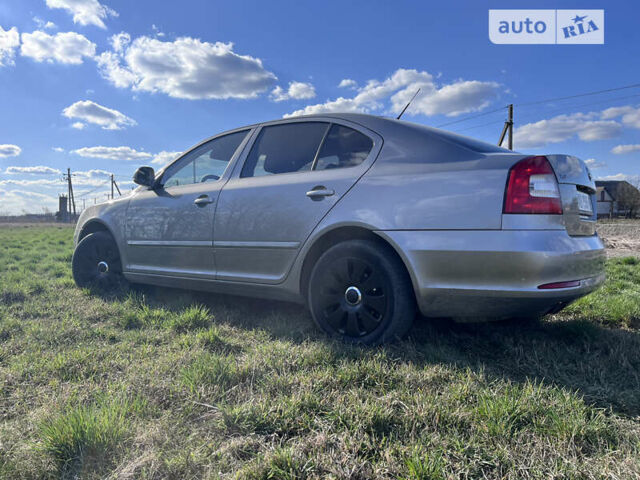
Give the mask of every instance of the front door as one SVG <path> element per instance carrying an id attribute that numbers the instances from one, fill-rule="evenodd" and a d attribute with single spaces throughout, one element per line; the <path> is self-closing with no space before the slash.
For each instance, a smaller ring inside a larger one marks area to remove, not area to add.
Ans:
<path id="1" fill-rule="evenodd" d="M 127 245 L 126 270 L 133 273 L 157 274 L 215 279 L 215 265 L 213 249 L 213 225 L 216 202 L 225 179 L 224 173 L 249 131 L 245 130 L 218 137 L 195 148 L 167 168 L 159 180 L 158 188 L 151 190 L 139 190 L 134 193 L 127 210 L 126 229 Z"/>
<path id="2" fill-rule="evenodd" d="M 301 246 L 319 222 L 365 171 L 376 152 L 372 138 L 346 126 L 324 122 L 307 122 L 287 123 L 262 127 L 239 172 L 235 172 L 222 190 L 216 213 L 214 233 L 214 242 L 218 279 L 259 283 L 279 283 L 285 278 Z"/>

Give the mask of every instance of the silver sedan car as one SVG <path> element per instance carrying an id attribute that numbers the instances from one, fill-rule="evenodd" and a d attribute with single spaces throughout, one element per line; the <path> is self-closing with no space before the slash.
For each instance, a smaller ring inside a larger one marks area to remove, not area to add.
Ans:
<path id="1" fill-rule="evenodd" d="M 158 173 L 148 166 L 139 168 L 133 179 L 140 186 L 130 195 L 85 209 L 76 227 L 72 274 L 79 287 L 109 288 L 123 279 L 133 282 L 293 301 L 307 304 L 317 325 L 330 334 L 352 342 L 379 343 L 405 335 L 418 312 L 429 317 L 450 317 L 463 321 L 539 316 L 558 311 L 603 283 L 604 249 L 595 229 L 595 185 L 585 164 L 576 157 L 564 155 L 529 156 L 432 128 L 398 120 L 359 114 L 326 114 L 285 119 L 248 126 L 219 134 L 197 145 Z"/>

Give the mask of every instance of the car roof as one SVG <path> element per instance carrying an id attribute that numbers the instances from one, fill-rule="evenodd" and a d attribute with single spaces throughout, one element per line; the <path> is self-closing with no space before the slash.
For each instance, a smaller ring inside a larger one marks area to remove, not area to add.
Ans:
<path id="1" fill-rule="evenodd" d="M 391 127 L 396 127 L 400 125 L 419 127 L 423 127 L 437 132 L 439 130 L 426 126 L 394 119 L 393 118 L 361 113 L 337 112 L 331 113 L 323 113 L 295 116 L 278 119 L 273 120 L 256 124 L 257 125 L 276 123 L 290 120 L 294 121 L 301 120 L 307 120 L 307 121 L 332 119 L 349 121 L 360 125 L 383 135 L 384 131 Z"/>
<path id="2" fill-rule="evenodd" d="M 425 125 L 393 118 L 360 113 L 337 112 L 333 113 L 323 113 L 283 118 L 259 123 L 243 128 L 250 128 L 259 126 L 276 124 L 289 121 L 315 121 L 325 121 L 333 119 L 347 121 L 364 127 L 378 134 L 384 138 L 389 136 L 411 134 L 435 136 L 449 143 L 478 152 L 487 153 L 515 153 L 510 150 L 469 137 Z"/>
<path id="3" fill-rule="evenodd" d="M 411 134 L 435 137 L 448 143 L 477 152 L 486 153 L 506 153 L 513 154 L 513 151 L 476 139 L 425 125 L 393 118 L 359 113 L 328 113 L 322 114 L 306 115 L 286 118 L 263 123 L 257 125 L 266 125 L 288 120 L 325 120 L 330 119 L 343 120 L 360 125 L 378 134 L 384 138 L 390 136 Z"/>

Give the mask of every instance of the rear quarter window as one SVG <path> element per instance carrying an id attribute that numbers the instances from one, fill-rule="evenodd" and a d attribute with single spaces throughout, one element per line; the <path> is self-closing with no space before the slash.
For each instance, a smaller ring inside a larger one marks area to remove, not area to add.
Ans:
<path id="1" fill-rule="evenodd" d="M 334 124 L 329 131 L 320 150 L 314 169 L 315 170 L 321 170 L 352 167 L 361 164 L 368 156 L 373 146 L 373 142 L 370 138 L 351 128 L 336 124 Z"/>
<path id="2" fill-rule="evenodd" d="M 514 152 L 505 148 L 485 142 L 468 137 L 444 131 L 438 131 L 437 135 L 448 142 L 453 143 L 478 153 L 514 153 Z"/>

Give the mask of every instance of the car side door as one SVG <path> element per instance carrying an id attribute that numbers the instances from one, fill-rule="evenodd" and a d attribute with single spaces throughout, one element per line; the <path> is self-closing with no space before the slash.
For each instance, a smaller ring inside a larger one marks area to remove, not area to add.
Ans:
<path id="1" fill-rule="evenodd" d="M 154 189 L 140 189 L 133 194 L 126 215 L 127 264 L 124 269 L 131 273 L 194 277 L 215 279 L 215 262 L 213 250 L 213 223 L 216 203 L 222 186 L 230 174 L 229 167 L 249 135 L 249 129 L 217 137 L 196 147 L 172 164 L 159 175 Z"/>
<path id="2" fill-rule="evenodd" d="M 369 167 L 377 155 L 383 140 L 372 132 L 329 121 L 292 121 L 263 127 L 254 135 L 255 140 L 236 167 L 234 173 L 221 192 L 214 222 L 214 245 L 217 269 L 217 279 L 229 281 L 273 284 L 282 282 L 288 273 L 303 243 L 319 222 Z"/>

